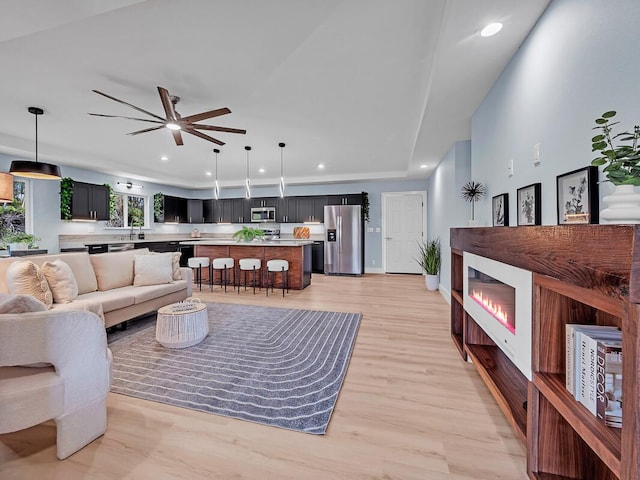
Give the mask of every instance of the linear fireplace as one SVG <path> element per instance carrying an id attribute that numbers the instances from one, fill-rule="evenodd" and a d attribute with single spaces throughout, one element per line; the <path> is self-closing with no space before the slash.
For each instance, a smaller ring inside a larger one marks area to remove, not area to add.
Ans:
<path id="1" fill-rule="evenodd" d="M 531 272 L 483 257 L 464 252 L 463 257 L 464 270 L 463 287 L 463 303 L 464 309 L 527 378 L 531 381 L 531 323 L 532 301 L 532 276 Z"/>

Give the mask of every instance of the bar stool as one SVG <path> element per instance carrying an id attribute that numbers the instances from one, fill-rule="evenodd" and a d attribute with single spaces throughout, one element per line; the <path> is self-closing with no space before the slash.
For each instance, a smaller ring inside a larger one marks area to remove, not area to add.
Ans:
<path id="1" fill-rule="evenodd" d="M 188 266 L 195 271 L 194 280 L 198 283 L 200 291 L 202 290 L 202 267 L 210 267 L 209 258 L 207 257 L 193 257 L 188 259 Z M 212 289 L 212 279 L 211 272 L 209 272 L 209 282 Z"/>
<path id="2" fill-rule="evenodd" d="M 235 262 L 233 258 L 215 258 L 212 262 L 212 287 L 214 282 L 213 279 L 216 270 L 220 270 L 220 285 L 223 286 L 223 278 L 224 280 L 224 286 L 225 292 L 227 291 L 228 279 L 228 273 L 230 269 L 234 276 L 233 280 L 233 284 L 235 284 Z"/>
<path id="3" fill-rule="evenodd" d="M 285 292 L 285 273 L 286 275 L 286 288 L 288 293 L 289 287 L 289 262 L 285 260 L 274 259 L 267 262 L 267 270 L 266 274 L 267 278 L 266 287 L 266 293 L 268 297 L 268 295 L 271 272 L 276 273 L 280 272 L 281 274 L 282 293 L 284 298 Z M 273 291 L 273 283 L 276 283 L 274 278 L 271 283 L 272 293 Z"/>
<path id="4" fill-rule="evenodd" d="M 256 271 L 261 270 L 261 260 L 254 258 L 245 258 L 239 260 L 239 267 L 238 290 L 238 295 L 240 292 L 241 272 L 244 272 L 244 286 L 246 292 L 247 282 L 247 272 L 253 271 L 253 278 L 252 283 L 254 296 L 255 295 L 256 281 Z M 259 275 L 258 278 L 257 276 L 259 283 Z"/>

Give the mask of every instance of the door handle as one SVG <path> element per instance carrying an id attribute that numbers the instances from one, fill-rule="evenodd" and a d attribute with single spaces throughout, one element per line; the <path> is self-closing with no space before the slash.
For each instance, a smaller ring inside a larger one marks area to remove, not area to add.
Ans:
<path id="1" fill-rule="evenodd" d="M 393 238 L 391 237 L 385 237 L 385 240 L 390 240 Z"/>

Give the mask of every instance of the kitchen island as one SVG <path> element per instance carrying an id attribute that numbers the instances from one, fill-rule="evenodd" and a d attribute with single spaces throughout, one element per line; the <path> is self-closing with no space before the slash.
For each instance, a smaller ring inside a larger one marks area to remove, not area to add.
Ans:
<path id="1" fill-rule="evenodd" d="M 194 257 L 207 257 L 211 259 L 225 257 L 233 258 L 236 266 L 236 280 L 239 279 L 237 266 L 240 259 L 245 258 L 256 258 L 262 261 L 262 269 L 260 277 L 260 285 L 265 286 L 266 262 L 273 259 L 280 259 L 289 261 L 289 288 L 300 290 L 311 284 L 312 256 L 312 241 L 304 240 L 271 240 L 247 242 L 239 242 L 231 240 L 204 240 L 180 242 L 180 245 L 194 245 Z M 203 281 L 208 281 L 208 271 L 203 270 Z"/>

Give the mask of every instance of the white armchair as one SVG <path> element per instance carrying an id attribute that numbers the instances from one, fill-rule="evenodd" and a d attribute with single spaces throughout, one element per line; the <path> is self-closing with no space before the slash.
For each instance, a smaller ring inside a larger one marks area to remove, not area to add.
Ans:
<path id="1" fill-rule="evenodd" d="M 0 434 L 21 430 L 51 419 L 55 420 L 57 428 L 57 457 L 63 460 L 106 432 L 106 399 L 111 385 L 111 353 L 107 346 L 104 324 L 97 315 L 84 311 L 47 311 L 15 314 L 0 314 Z M 44 362 L 53 366 L 25 367 L 20 365 L 38 364 Z"/>

